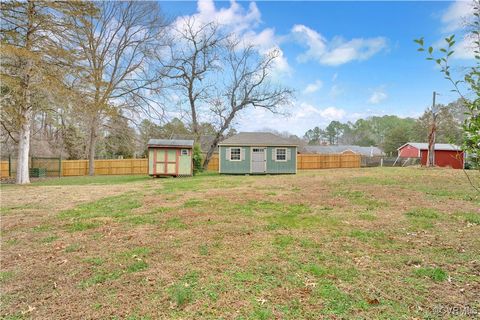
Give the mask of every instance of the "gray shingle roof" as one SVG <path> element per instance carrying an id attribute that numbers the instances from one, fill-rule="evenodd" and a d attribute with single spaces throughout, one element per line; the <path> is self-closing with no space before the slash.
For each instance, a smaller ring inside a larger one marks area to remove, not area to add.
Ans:
<path id="1" fill-rule="evenodd" d="M 451 144 L 436 143 L 434 147 L 435 150 L 454 151 L 461 151 L 461 147 Z M 408 142 L 397 149 L 397 150 L 407 145 L 409 145 L 414 147 L 420 150 L 427 150 L 428 148 L 428 143 L 427 143 Z"/>
<path id="2" fill-rule="evenodd" d="M 306 153 L 330 154 L 337 154 L 342 153 L 346 151 L 352 151 L 352 152 L 366 156 L 379 156 L 384 155 L 383 151 L 377 147 L 365 147 L 353 145 L 331 145 L 329 146 L 305 146 L 304 148 Z"/>
<path id="3" fill-rule="evenodd" d="M 193 147 L 194 141 L 195 140 L 184 140 L 164 139 L 149 139 L 148 144 L 148 146 L 165 146 L 186 147 Z"/>
<path id="4" fill-rule="evenodd" d="M 257 146 L 297 146 L 296 143 L 289 140 L 268 132 L 241 132 L 233 136 L 222 141 L 219 145 L 234 145 Z"/>

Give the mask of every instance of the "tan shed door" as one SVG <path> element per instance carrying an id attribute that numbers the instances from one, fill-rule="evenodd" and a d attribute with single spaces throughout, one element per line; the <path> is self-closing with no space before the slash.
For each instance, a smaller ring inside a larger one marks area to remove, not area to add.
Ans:
<path id="1" fill-rule="evenodd" d="M 156 174 L 164 174 L 165 172 L 164 160 L 165 158 L 165 150 L 161 149 L 157 149 L 156 152 L 156 163 L 154 164 L 156 167 Z"/>

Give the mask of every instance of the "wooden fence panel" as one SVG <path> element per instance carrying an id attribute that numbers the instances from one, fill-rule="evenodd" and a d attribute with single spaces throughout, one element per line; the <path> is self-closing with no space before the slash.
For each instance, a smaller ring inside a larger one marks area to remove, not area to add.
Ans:
<path id="1" fill-rule="evenodd" d="M 88 160 L 62 160 L 62 175 L 65 176 L 81 176 L 88 175 Z"/>
<path id="2" fill-rule="evenodd" d="M 210 171 L 217 171 L 218 173 L 219 167 L 219 159 L 218 154 L 214 154 L 210 160 L 209 165 L 208 163 L 207 170 Z"/>
<path id="3" fill-rule="evenodd" d="M 361 163 L 361 156 L 354 154 L 297 154 L 297 167 L 299 170 L 312 169 L 319 169 L 342 168 L 359 168 Z"/>
<path id="4" fill-rule="evenodd" d="M 9 177 L 9 161 L 1 161 L 0 164 L 0 176 L 1 178 L 5 178 Z"/>
<path id="5" fill-rule="evenodd" d="M 109 159 L 103 160 L 95 160 L 95 175 L 121 175 L 144 174 L 148 173 L 148 159 Z M 88 160 L 64 160 L 62 163 L 62 168 L 63 176 L 77 176 L 88 175 Z"/>

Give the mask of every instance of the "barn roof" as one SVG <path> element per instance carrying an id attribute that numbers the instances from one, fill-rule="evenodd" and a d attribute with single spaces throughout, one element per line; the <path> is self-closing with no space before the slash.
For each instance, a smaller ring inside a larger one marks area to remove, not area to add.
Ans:
<path id="1" fill-rule="evenodd" d="M 195 140 L 185 140 L 165 139 L 151 139 L 147 142 L 149 147 L 156 146 L 165 146 L 184 147 L 193 147 L 194 141 Z"/>
<path id="2" fill-rule="evenodd" d="M 305 146 L 304 148 L 307 153 L 330 154 L 337 154 L 342 153 L 348 151 L 358 154 L 366 156 L 379 156 L 384 155 L 383 151 L 380 148 L 372 146 L 371 147 L 367 147 L 352 145 L 331 145 L 327 146 Z"/>
<path id="3" fill-rule="evenodd" d="M 461 147 L 451 144 L 436 143 L 434 147 L 434 150 L 451 151 L 461 151 Z M 420 150 L 428 150 L 428 143 L 427 143 L 408 142 L 397 149 L 398 150 L 408 145 L 409 145 L 416 148 Z"/>
<path id="4" fill-rule="evenodd" d="M 241 132 L 233 136 L 222 141 L 219 145 L 232 145 L 237 146 L 241 145 L 250 146 L 296 146 L 298 144 L 288 139 L 286 139 L 272 133 L 266 132 Z"/>

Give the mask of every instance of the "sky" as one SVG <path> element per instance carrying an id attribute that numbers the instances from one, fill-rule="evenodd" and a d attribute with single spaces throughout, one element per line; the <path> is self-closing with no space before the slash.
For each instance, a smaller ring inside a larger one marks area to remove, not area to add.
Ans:
<path id="1" fill-rule="evenodd" d="M 426 43 L 440 48 L 444 37 L 454 33 L 460 36 L 458 40 L 458 49 L 451 61 L 455 71 L 473 64 L 473 51 L 461 36 L 463 20 L 473 11 L 470 1 L 442 2 L 429 1 L 374 2 L 274 1 L 246 1 L 214 2 L 210 0 L 201 0 L 197 2 L 159 2 L 167 15 L 172 17 L 193 16 L 202 21 L 217 21 L 225 28 L 258 45 L 259 51 L 265 52 L 276 47 L 282 53 L 275 65 L 274 81 L 295 90 L 295 98 L 286 115 L 275 115 L 260 109 L 252 109 L 242 113 L 235 124 L 237 131 L 258 131 L 266 128 L 289 132 L 302 136 L 307 130 L 316 126 L 325 127 L 332 120 L 345 122 L 376 115 L 397 115 L 401 117 L 417 117 L 432 104 L 432 91 L 438 92 L 437 102 L 446 104 L 458 98 L 450 91 L 451 87 L 431 61 L 426 61 L 413 40 L 424 36 Z"/>

